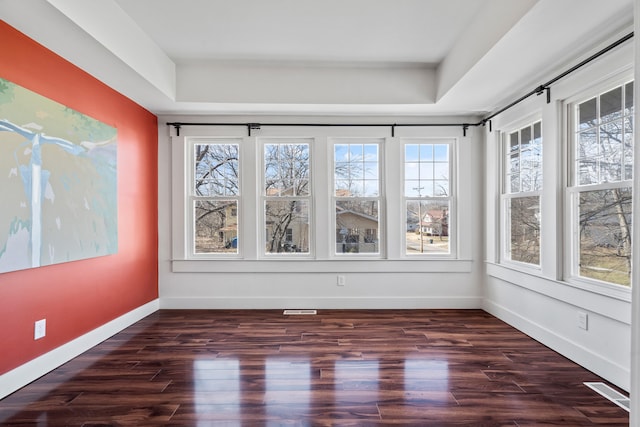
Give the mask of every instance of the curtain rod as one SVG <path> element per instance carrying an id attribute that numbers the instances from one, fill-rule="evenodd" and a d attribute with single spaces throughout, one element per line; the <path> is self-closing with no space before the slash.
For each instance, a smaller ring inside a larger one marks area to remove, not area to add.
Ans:
<path id="1" fill-rule="evenodd" d="M 401 123 L 387 124 L 373 123 L 369 124 L 363 123 L 236 123 L 225 123 L 171 122 L 166 123 L 167 126 L 173 126 L 176 131 L 176 135 L 179 136 L 181 126 L 243 126 L 247 127 L 248 136 L 251 136 L 251 131 L 263 127 L 271 126 L 314 127 L 391 127 L 391 136 L 395 138 L 395 127 L 462 127 L 464 136 L 466 136 L 467 131 L 470 126 L 483 126 L 489 121 L 489 129 L 491 132 L 491 119 L 511 108 L 533 95 L 540 95 L 546 92 L 547 103 L 551 102 L 550 86 L 556 82 L 629 40 L 634 36 L 634 32 L 631 32 L 592 55 L 569 69 L 561 73 L 547 82 L 538 86 L 534 89 L 519 98 L 476 123 L 430 123 L 426 124 L 418 123 Z"/>
<path id="2" fill-rule="evenodd" d="M 391 127 L 391 136 L 395 137 L 395 127 L 462 127 L 464 136 L 466 136 L 467 129 L 471 126 L 476 126 L 479 124 L 463 123 L 395 123 L 391 124 L 371 123 L 284 123 L 227 123 L 215 122 L 211 123 L 195 122 L 169 122 L 165 124 L 174 127 L 178 137 L 181 126 L 242 126 L 247 127 L 248 132 L 248 136 L 251 136 L 251 130 L 269 126 L 286 127 L 377 127 Z"/>
<path id="3" fill-rule="evenodd" d="M 484 125 L 493 118 L 523 101 L 533 95 L 540 95 L 546 92 L 547 103 L 551 102 L 550 86 L 559 80 L 576 71 L 580 68 L 612 50 L 616 48 L 620 45 L 634 37 L 634 32 L 631 32 L 607 46 L 569 69 L 561 73 L 547 82 L 540 85 L 531 91 L 485 118 L 473 126 Z"/>

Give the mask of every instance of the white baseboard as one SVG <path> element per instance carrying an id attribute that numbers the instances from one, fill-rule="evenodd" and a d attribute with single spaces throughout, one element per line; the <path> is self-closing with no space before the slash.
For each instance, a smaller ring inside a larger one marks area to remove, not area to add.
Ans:
<path id="1" fill-rule="evenodd" d="M 160 297 L 160 309 L 294 309 L 482 309 L 482 297 L 377 297 L 327 298 L 274 297 L 252 298 L 200 298 L 196 297 L 182 298 L 166 298 Z"/>
<path id="2" fill-rule="evenodd" d="M 65 363 L 98 344 L 159 309 L 159 300 L 156 299 L 121 316 L 92 331 L 73 340 L 14 369 L 0 376 L 0 399 L 5 397 Z"/>
<path id="3" fill-rule="evenodd" d="M 564 337 L 557 334 L 553 331 L 538 324 L 497 303 L 485 299 L 483 308 L 487 312 L 512 326 L 555 351 L 628 392 L 630 388 L 630 371 L 623 367 Z"/>

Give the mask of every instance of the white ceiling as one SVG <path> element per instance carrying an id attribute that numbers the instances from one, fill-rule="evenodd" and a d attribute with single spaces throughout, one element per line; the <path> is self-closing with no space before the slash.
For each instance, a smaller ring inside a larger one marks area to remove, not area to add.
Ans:
<path id="1" fill-rule="evenodd" d="M 504 103 L 532 89 L 597 46 L 630 30 L 633 17 L 633 0 L 179 0 L 0 0 L 0 18 L 156 114 L 270 114 L 483 115 L 501 107 Z"/>
<path id="2" fill-rule="evenodd" d="M 120 6 L 164 51 L 173 61 L 212 60 L 317 61 L 376 62 L 383 63 L 410 62 L 432 64 L 439 64 L 451 49 L 458 35 L 467 27 L 486 0 L 272 0 L 265 1 L 247 0 L 132 0 L 115 0 Z"/>

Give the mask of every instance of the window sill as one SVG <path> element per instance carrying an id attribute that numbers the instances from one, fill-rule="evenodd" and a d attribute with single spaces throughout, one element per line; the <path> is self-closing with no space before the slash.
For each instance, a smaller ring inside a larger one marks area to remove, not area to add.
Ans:
<path id="1" fill-rule="evenodd" d="M 326 273 L 330 272 L 361 273 L 471 273 L 473 261 L 469 260 L 438 259 L 430 260 L 361 260 L 355 259 L 353 260 L 171 260 L 173 273 L 187 273 L 191 272 L 202 273 Z"/>
<path id="2" fill-rule="evenodd" d="M 543 277 L 542 272 L 540 265 L 529 264 L 521 262 L 514 261 L 508 260 L 504 260 L 496 263 L 495 265 L 503 267 L 509 270 L 515 271 L 530 275 L 535 276 Z"/>
<path id="3" fill-rule="evenodd" d="M 569 304 L 610 318 L 630 325 L 630 310 L 631 294 L 630 289 L 622 288 L 613 290 L 607 287 L 595 286 L 586 286 L 572 282 L 556 280 L 543 276 L 538 272 L 520 270 L 508 265 L 486 262 L 487 275 L 492 277 Z"/>

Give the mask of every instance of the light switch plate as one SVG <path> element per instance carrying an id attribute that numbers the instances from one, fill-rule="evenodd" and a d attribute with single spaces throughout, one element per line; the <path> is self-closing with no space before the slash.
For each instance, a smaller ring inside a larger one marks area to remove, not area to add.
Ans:
<path id="1" fill-rule="evenodd" d="M 46 336 L 46 319 L 43 319 L 36 321 L 34 325 L 34 340 L 37 340 L 42 338 Z"/>

